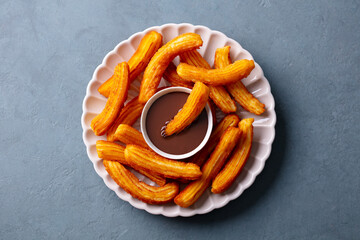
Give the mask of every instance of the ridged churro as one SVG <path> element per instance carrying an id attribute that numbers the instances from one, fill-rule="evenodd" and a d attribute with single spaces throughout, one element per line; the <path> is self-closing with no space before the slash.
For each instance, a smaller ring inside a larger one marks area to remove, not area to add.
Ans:
<path id="1" fill-rule="evenodd" d="M 130 72 L 129 76 L 129 80 L 130 84 L 141 72 L 143 72 L 152 57 L 155 53 L 160 47 L 162 43 L 162 35 L 154 31 L 151 31 L 144 36 L 141 41 L 136 51 L 133 55 L 128 62 Z M 110 93 L 111 88 L 113 88 L 114 84 L 113 79 L 113 75 L 105 82 L 100 86 L 98 90 L 103 96 L 108 97 Z"/>
<path id="2" fill-rule="evenodd" d="M 242 82 L 239 80 L 226 86 L 227 90 L 242 107 L 246 110 L 250 112 L 258 115 L 262 114 L 265 110 L 265 105 L 262 103 L 248 91 Z M 220 69 L 227 67 L 231 64 L 230 53 L 230 46 L 225 47 L 216 49 L 215 58 L 214 62 L 215 68 Z"/>
<path id="3" fill-rule="evenodd" d="M 129 86 L 128 78 L 129 74 L 129 68 L 127 62 L 122 62 L 115 67 L 114 76 L 114 86 L 106 103 L 105 107 L 101 113 L 94 118 L 91 122 L 91 127 L 96 135 L 100 136 L 106 133 L 106 132 L 111 126 L 114 122 L 118 114 L 126 99 Z"/>
<path id="4" fill-rule="evenodd" d="M 132 126 L 141 115 L 142 109 L 143 111 L 144 104 L 139 103 L 138 98 L 139 97 L 135 97 L 125 105 L 123 109 L 122 109 L 114 122 L 107 132 L 107 140 L 110 141 L 115 141 L 115 133 L 117 129 L 117 127 L 121 124 L 126 124 Z"/>
<path id="5" fill-rule="evenodd" d="M 172 62 L 170 62 L 163 75 L 164 79 L 168 81 L 171 85 L 176 86 L 186 87 L 191 89 L 192 88 L 194 84 L 191 82 L 183 80 L 177 73 L 175 64 Z"/>
<path id="6" fill-rule="evenodd" d="M 140 147 L 136 145 L 127 145 L 124 152 L 126 161 L 135 169 L 141 169 L 151 171 L 155 174 L 163 176 L 167 178 L 179 179 L 194 180 L 199 178 L 202 174 L 199 167 L 195 164 L 172 160 L 165 158 L 148 149 Z"/>
<path id="7" fill-rule="evenodd" d="M 97 152 L 99 158 L 121 162 L 119 163 L 129 166 L 131 165 L 126 161 L 124 153 L 125 149 L 125 147 L 118 144 L 106 141 L 100 140 L 96 143 Z M 147 170 L 138 169 L 134 168 L 134 169 L 154 182 L 160 186 L 161 186 L 165 185 L 166 181 L 166 179 Z"/>
<path id="8" fill-rule="evenodd" d="M 118 162 L 114 161 L 102 160 L 106 170 L 115 182 L 123 189 L 135 198 L 136 198 L 146 203 L 153 204 L 163 204 L 171 201 L 177 194 L 179 190 L 179 187 L 177 183 L 173 182 L 160 187 L 152 186 L 140 181 L 136 176 Z"/>
<path id="9" fill-rule="evenodd" d="M 255 66 L 253 60 L 248 60 L 244 59 L 235 62 L 227 67 L 220 69 L 208 69 L 195 67 L 191 65 L 184 63 L 180 63 L 177 68 L 177 72 L 180 77 L 185 80 L 190 81 L 197 82 L 195 81 L 200 81 L 206 84 L 215 86 L 220 85 L 224 85 L 236 82 L 237 81 L 248 76 Z"/>
<path id="10" fill-rule="evenodd" d="M 143 136 L 141 132 L 140 132 L 136 129 L 126 124 L 120 124 L 117 129 L 115 133 L 114 138 L 119 141 L 124 143 L 125 144 L 135 144 L 145 148 L 149 148 L 149 147 L 145 141 Z"/>
<path id="11" fill-rule="evenodd" d="M 208 100 L 209 92 L 208 87 L 204 84 L 200 82 L 196 82 L 186 102 L 183 107 L 166 126 L 165 131 L 166 136 L 169 136 L 175 133 L 181 132 L 184 128 L 188 126 L 197 118 L 204 108 Z"/>
<path id="12" fill-rule="evenodd" d="M 251 149 L 252 145 L 253 133 L 253 128 L 252 124 L 254 121 L 253 118 L 244 119 L 239 123 L 239 127 L 241 134 L 239 141 L 231 156 L 229 160 L 219 174 L 214 178 L 211 191 L 214 193 L 221 193 L 227 190 L 233 183 L 240 173 L 246 162 L 250 154 Z"/>
<path id="13" fill-rule="evenodd" d="M 236 106 L 234 101 L 230 96 L 229 94 L 223 86 L 213 86 L 209 85 L 210 95 L 209 95 L 217 107 L 218 106 L 223 113 L 228 113 L 235 112 L 236 110 Z M 201 55 L 197 50 L 191 50 L 193 51 L 188 51 L 181 54 L 180 55 L 180 61 L 196 67 L 211 69 L 210 65 L 208 63 Z M 185 83 L 187 81 L 181 80 Z M 179 78 L 181 79 L 180 75 Z"/>
<path id="14" fill-rule="evenodd" d="M 182 191 L 175 197 L 174 202 L 178 205 L 182 207 L 188 207 L 195 203 L 209 186 L 210 186 L 211 182 L 221 169 L 225 162 L 227 158 L 235 146 L 240 136 L 240 129 L 233 127 L 229 127 L 222 136 L 214 151 L 201 169 L 203 173 L 200 179 L 194 181 L 187 185 L 185 189 Z"/>
<path id="15" fill-rule="evenodd" d="M 212 132 L 212 133 L 206 145 L 196 154 L 192 157 L 190 161 L 200 166 L 200 168 L 203 164 L 208 158 L 218 143 L 222 135 L 226 130 L 229 127 L 236 127 L 240 121 L 239 117 L 235 114 L 229 114 L 224 117 L 216 126 Z"/>
<path id="16" fill-rule="evenodd" d="M 165 70 L 169 64 L 175 57 L 183 52 L 199 48 L 203 43 L 200 35 L 193 33 L 186 33 L 178 36 L 167 43 L 158 50 L 152 58 L 149 63 L 145 70 L 142 82 L 140 87 L 139 100 L 140 103 L 146 103 L 155 92 L 159 84 Z"/>

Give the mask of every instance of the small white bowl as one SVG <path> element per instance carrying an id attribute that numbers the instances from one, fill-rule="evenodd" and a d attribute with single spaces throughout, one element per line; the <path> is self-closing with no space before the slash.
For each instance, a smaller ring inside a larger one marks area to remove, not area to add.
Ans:
<path id="1" fill-rule="evenodd" d="M 174 92 L 181 92 L 190 93 L 191 89 L 183 87 L 170 87 L 160 91 L 155 94 L 149 99 L 145 105 L 141 115 L 140 124 L 141 131 L 143 134 L 145 140 L 149 147 L 153 150 L 158 154 L 166 158 L 179 160 L 191 157 L 203 148 L 207 142 L 211 134 L 213 127 L 213 119 L 211 109 L 208 102 L 205 107 L 207 114 L 208 122 L 208 126 L 206 134 L 202 142 L 196 148 L 191 151 L 187 153 L 178 155 L 174 154 L 170 154 L 163 151 L 156 147 L 151 141 L 148 135 L 146 127 L 146 120 L 148 111 L 154 102 L 161 97 L 169 93 Z"/>

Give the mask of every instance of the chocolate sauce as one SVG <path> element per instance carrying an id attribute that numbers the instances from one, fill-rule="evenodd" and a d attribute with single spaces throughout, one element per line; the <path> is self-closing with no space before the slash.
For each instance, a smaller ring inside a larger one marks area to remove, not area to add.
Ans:
<path id="1" fill-rule="evenodd" d="M 161 135 L 162 127 L 175 116 L 185 103 L 189 94 L 182 92 L 172 92 L 167 94 L 166 94 L 156 100 L 152 105 L 148 111 L 146 121 L 146 125 L 147 133 L 152 143 L 159 149 L 166 153 L 178 155 L 190 152 L 200 145 L 206 134 L 208 126 L 208 122 L 206 110 L 204 109 L 197 119 L 193 123 L 178 134 L 164 137 Z"/>

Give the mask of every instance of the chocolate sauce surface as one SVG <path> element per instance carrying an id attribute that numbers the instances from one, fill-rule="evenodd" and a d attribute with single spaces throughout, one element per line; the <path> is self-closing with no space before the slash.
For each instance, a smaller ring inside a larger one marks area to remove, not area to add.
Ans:
<path id="1" fill-rule="evenodd" d="M 163 137 L 161 134 L 161 130 L 165 123 L 173 118 L 184 105 L 189 95 L 188 93 L 180 92 L 171 92 L 160 97 L 154 102 L 148 111 L 146 121 L 146 125 L 147 133 L 152 143 L 159 149 L 166 153 L 178 155 L 190 152 L 200 145 L 206 134 L 208 126 L 208 122 L 206 110 L 204 109 L 197 119 L 189 126 L 179 133 L 171 136 Z"/>

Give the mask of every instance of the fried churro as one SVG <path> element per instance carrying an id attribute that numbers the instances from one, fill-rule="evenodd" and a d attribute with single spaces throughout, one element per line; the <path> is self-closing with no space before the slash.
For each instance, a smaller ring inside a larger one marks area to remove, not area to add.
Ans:
<path id="1" fill-rule="evenodd" d="M 213 86 L 209 85 L 210 95 L 209 95 L 211 99 L 212 99 L 216 106 L 218 106 L 222 112 L 227 113 L 235 112 L 236 110 L 236 106 L 234 101 L 223 86 Z M 180 55 L 180 61 L 189 64 L 193 66 L 207 69 L 211 69 L 210 65 L 208 63 L 201 55 L 197 50 L 191 50 L 193 51 L 188 51 L 181 54 Z M 185 83 L 187 81 L 181 80 Z M 180 75 L 179 78 L 181 79 Z"/>
<path id="2" fill-rule="evenodd" d="M 114 122 L 107 132 L 107 140 L 110 141 L 115 141 L 115 133 L 117 129 L 120 124 L 126 124 L 132 126 L 141 115 L 142 109 L 143 111 L 144 104 L 139 103 L 138 98 L 139 97 L 135 97 L 125 105 L 123 109 L 122 109 Z"/>
<path id="3" fill-rule="evenodd" d="M 128 62 L 130 72 L 129 76 L 129 80 L 130 84 L 141 72 L 143 72 L 152 57 L 155 53 L 160 47 L 162 43 L 162 35 L 154 31 L 151 31 L 144 36 L 141 41 L 137 49 L 133 55 Z M 114 86 L 113 75 L 108 80 L 101 85 L 98 90 L 103 96 L 108 97 L 111 90 Z"/>
<path id="4" fill-rule="evenodd" d="M 175 64 L 172 62 L 170 62 L 163 75 L 164 79 L 168 81 L 171 85 L 175 86 L 186 87 L 191 89 L 192 88 L 194 84 L 191 82 L 186 81 L 181 78 L 177 73 Z"/>
<path id="5" fill-rule="evenodd" d="M 200 68 L 184 63 L 180 63 L 177 68 L 177 72 L 180 77 L 185 80 L 194 82 L 199 81 L 209 85 L 224 85 L 236 82 L 237 81 L 248 76 L 255 66 L 253 60 L 248 60 L 244 59 L 235 62 L 227 67 L 220 69 L 210 69 Z"/>
<path id="6" fill-rule="evenodd" d="M 163 176 L 167 178 L 179 179 L 194 180 L 199 178 L 202 174 L 199 167 L 195 164 L 178 161 L 171 160 L 163 157 L 148 149 L 135 145 L 127 145 L 124 152 L 126 161 L 135 169 L 140 169 L 152 171 L 155 174 Z"/>
<path id="7" fill-rule="evenodd" d="M 177 194 L 179 190 L 178 184 L 174 182 L 166 184 L 160 187 L 152 186 L 140 181 L 136 176 L 127 169 L 120 163 L 115 161 L 103 160 L 104 165 L 106 170 L 114 181 L 123 189 L 128 193 L 134 197 L 146 203 L 153 204 L 163 204 L 171 201 Z"/>
<path id="8" fill-rule="evenodd" d="M 200 179 L 194 181 L 187 185 L 185 189 L 183 190 L 175 197 L 174 202 L 178 205 L 185 208 L 190 206 L 196 202 L 204 192 L 210 185 L 213 179 L 221 169 L 225 162 L 227 158 L 235 146 L 240 136 L 240 129 L 233 127 L 229 127 L 222 136 L 214 151 L 201 169 L 203 173 Z"/>
<path id="9" fill-rule="evenodd" d="M 126 124 L 120 124 L 117 129 L 114 136 L 115 139 L 126 144 L 135 144 L 145 148 L 149 148 L 149 147 L 145 141 L 143 136 L 141 132 L 140 132 L 136 129 Z"/>
<path id="10" fill-rule="evenodd" d="M 106 141 L 100 140 L 96 142 L 96 147 L 99 158 L 121 162 L 119 163 L 129 166 L 131 165 L 126 161 L 124 153 L 125 149 L 125 147 L 118 144 Z M 151 172 L 152 171 L 140 169 L 134 168 L 134 169 L 154 182 L 160 186 L 161 186 L 165 185 L 166 181 L 166 179 Z"/>
<path id="11" fill-rule="evenodd" d="M 181 132 L 184 128 L 188 126 L 197 118 L 204 108 L 208 100 L 209 92 L 208 87 L 204 84 L 200 82 L 196 82 L 186 102 L 183 107 L 167 125 L 165 131 L 166 136 L 169 136 L 175 133 Z"/>
<path id="12" fill-rule="evenodd" d="M 128 63 L 124 62 L 119 64 L 115 67 L 114 78 L 114 86 L 106 103 L 105 107 L 101 113 L 94 118 L 91 122 L 91 127 L 95 134 L 99 136 L 105 134 L 107 130 L 111 127 L 117 116 L 127 97 L 129 85 L 128 79 L 129 71 Z"/>
<path id="13" fill-rule="evenodd" d="M 262 114 L 265 110 L 265 105 L 262 103 L 248 91 L 242 82 L 239 80 L 226 86 L 227 90 L 242 107 L 246 110 L 257 115 Z M 215 58 L 214 62 L 215 68 L 220 69 L 227 67 L 231 64 L 230 53 L 230 46 L 225 47 L 216 49 Z"/>
<path id="14" fill-rule="evenodd" d="M 222 135 L 226 130 L 229 127 L 236 127 L 240 120 L 238 116 L 235 114 L 229 114 L 224 117 L 216 126 L 212 132 L 212 133 L 207 143 L 202 150 L 201 150 L 191 158 L 191 162 L 195 163 L 201 167 L 203 164 L 207 159 L 218 143 Z"/>
<path id="15" fill-rule="evenodd" d="M 246 162 L 250 154 L 251 149 L 252 145 L 253 133 L 253 128 L 252 124 L 254 121 L 253 118 L 244 119 L 239 123 L 239 127 L 241 134 L 239 141 L 231 156 L 229 160 L 219 174 L 214 178 L 211 191 L 214 193 L 221 193 L 227 190 L 233 183 L 240 173 Z"/>
<path id="16" fill-rule="evenodd" d="M 155 92 L 159 84 L 165 70 L 169 64 L 175 57 L 183 52 L 191 50 L 198 48 L 202 46 L 203 42 L 199 34 L 191 33 L 186 33 L 178 36 L 167 43 L 158 50 L 152 58 L 149 63 L 145 70 L 142 82 L 140 87 L 139 102 L 142 103 L 146 103 Z"/>

